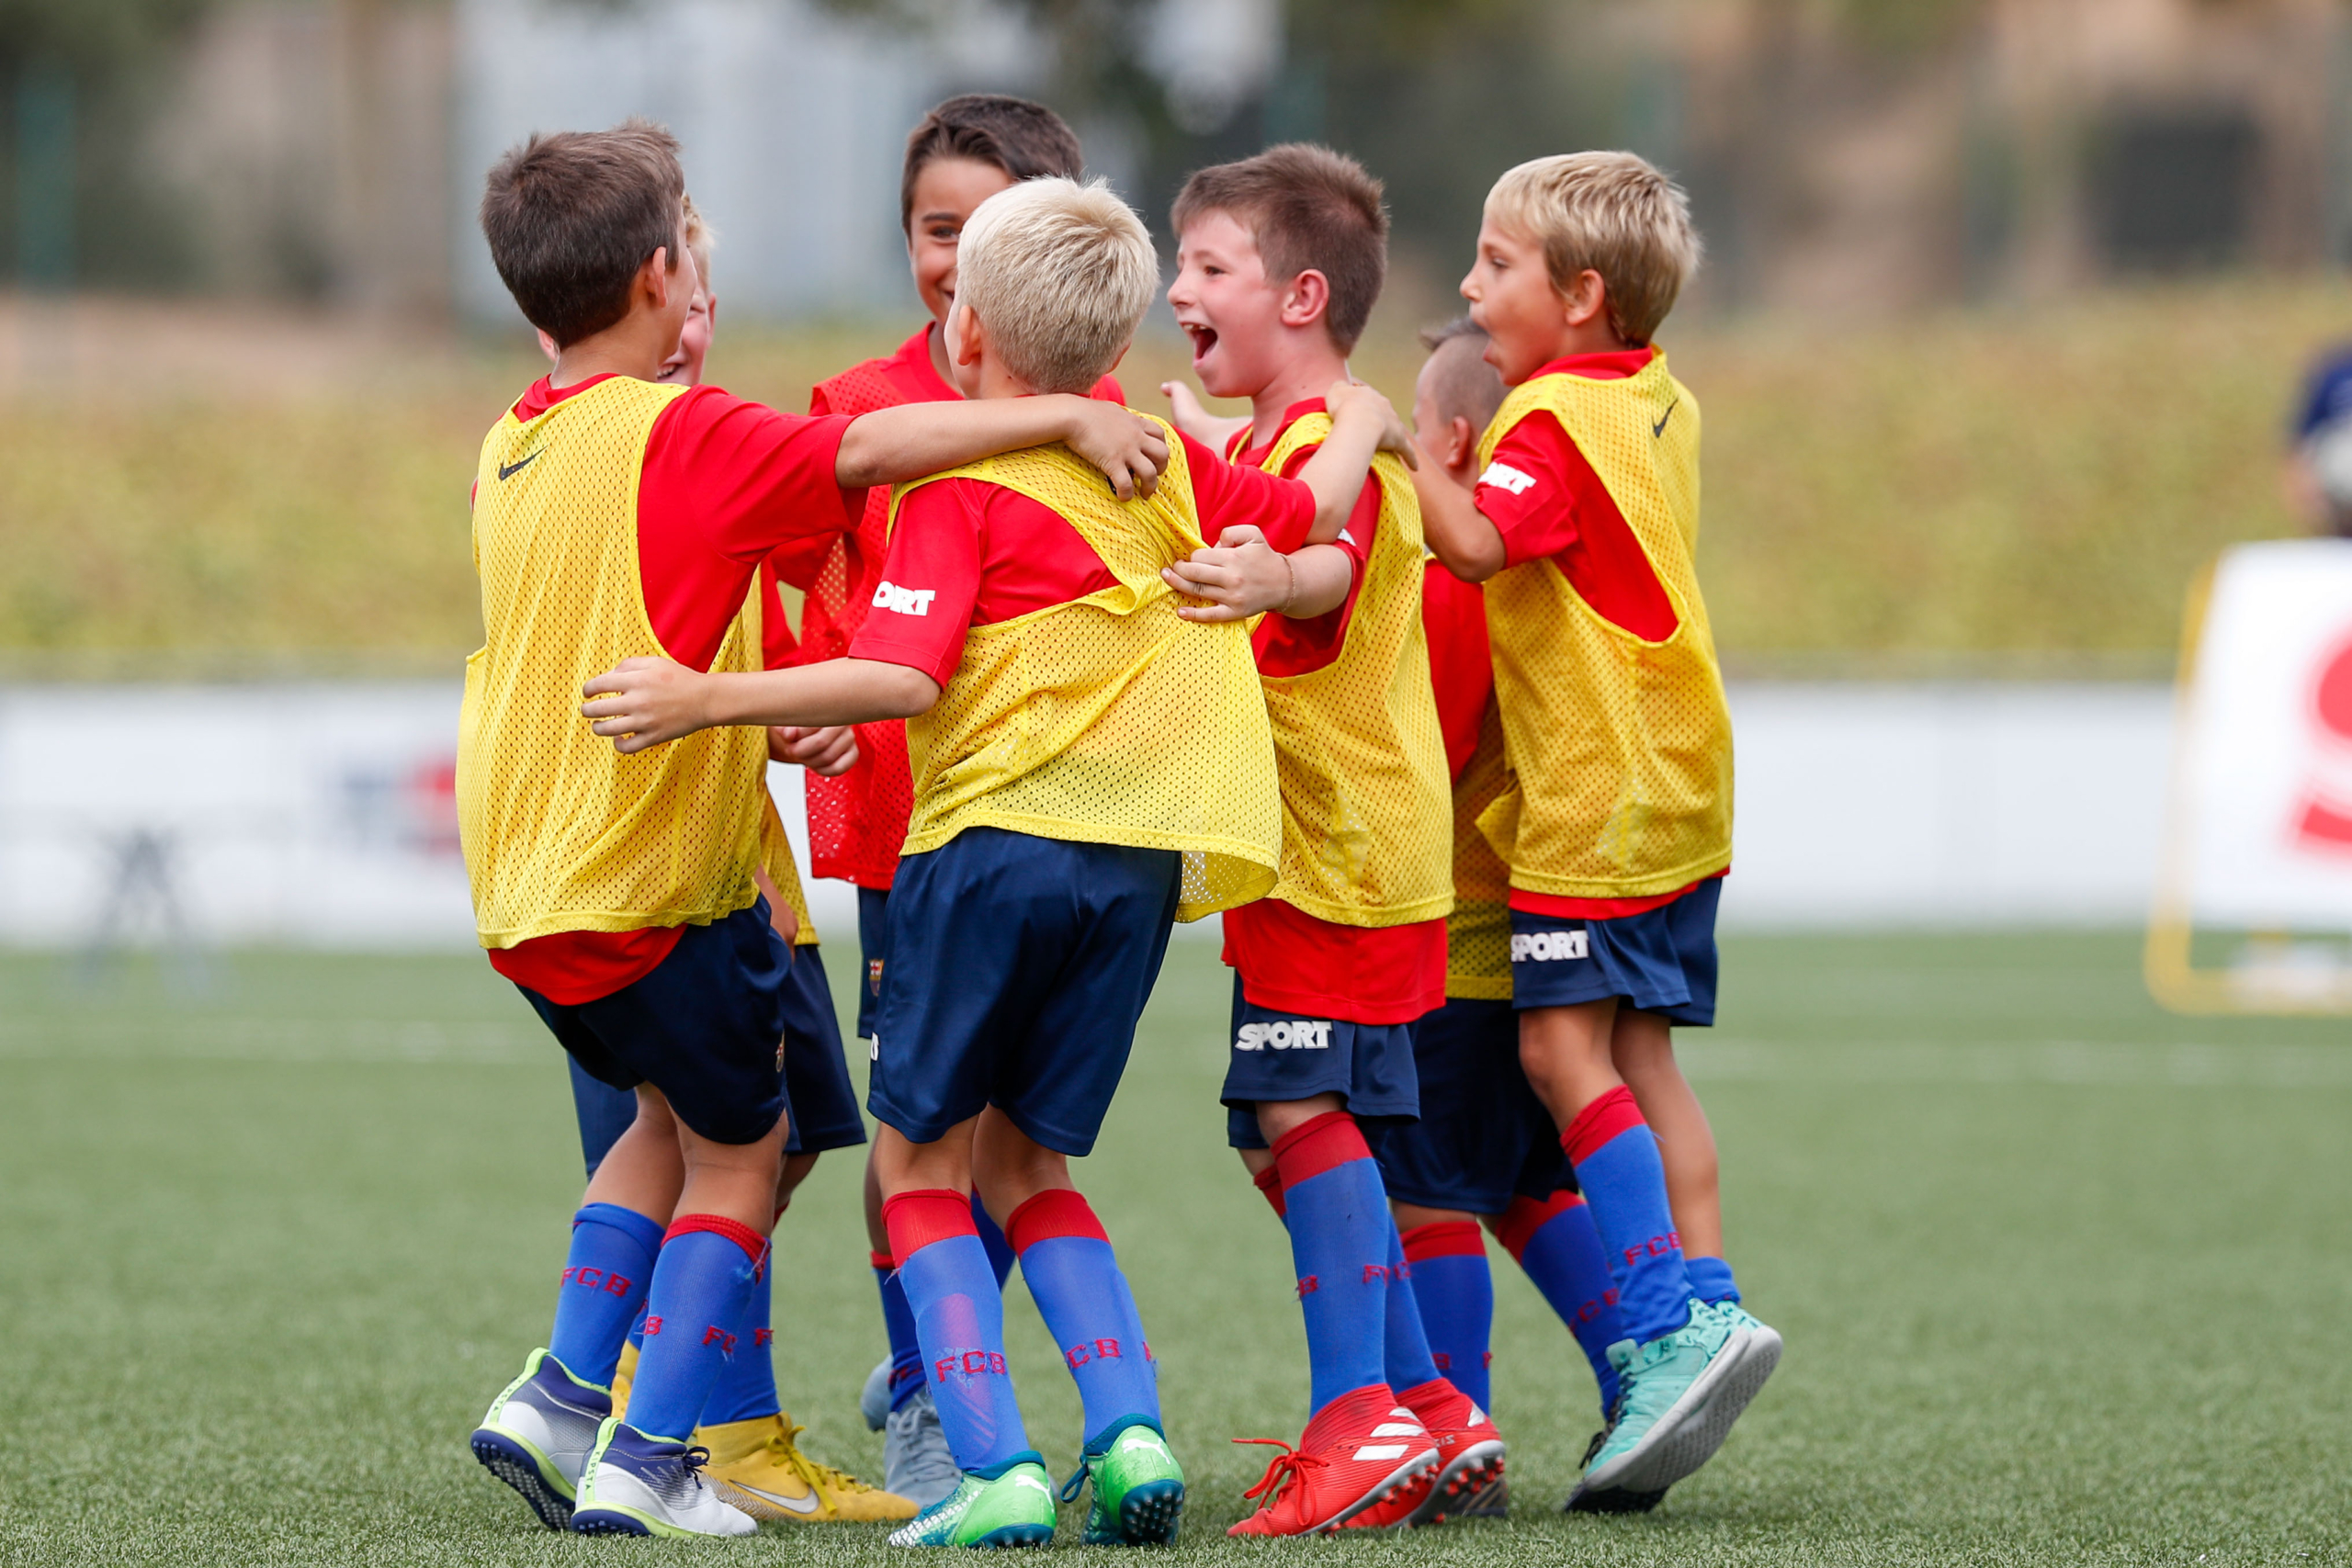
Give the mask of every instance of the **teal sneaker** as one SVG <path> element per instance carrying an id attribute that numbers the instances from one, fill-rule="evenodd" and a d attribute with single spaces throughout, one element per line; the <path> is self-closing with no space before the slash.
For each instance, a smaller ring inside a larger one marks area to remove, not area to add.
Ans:
<path id="1" fill-rule="evenodd" d="M 1715 1396 L 1728 1392 L 1732 1375 L 1747 1347 L 1748 1332 L 1711 1305 L 1692 1299 L 1686 1325 L 1639 1346 L 1628 1339 L 1609 1347 L 1608 1354 L 1618 1373 L 1622 1390 L 1615 1417 L 1604 1439 L 1587 1465 L 1577 1494 L 1662 1491 L 1702 1466 L 1721 1443 L 1746 1400 L 1726 1404 Z"/>
<path id="2" fill-rule="evenodd" d="M 955 1491 L 888 1537 L 891 1545 L 904 1547 L 964 1547 L 987 1549 L 1048 1545 L 1053 1540 L 1056 1524 L 1056 1496 L 1039 1457 L 1033 1454 L 993 1481 L 967 1472 Z"/>
<path id="3" fill-rule="evenodd" d="M 1185 1496 L 1184 1472 L 1158 1429 L 1139 1422 L 1110 1432 L 1099 1449 L 1091 1445 L 1081 1454 L 1080 1467 L 1061 1489 L 1061 1501 L 1073 1501 L 1091 1479 L 1092 1494 L 1083 1539 L 1086 1545 L 1174 1545 Z"/>

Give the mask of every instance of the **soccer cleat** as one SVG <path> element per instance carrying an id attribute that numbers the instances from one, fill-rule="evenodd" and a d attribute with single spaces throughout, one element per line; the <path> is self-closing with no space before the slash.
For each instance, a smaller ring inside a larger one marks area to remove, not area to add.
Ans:
<path id="1" fill-rule="evenodd" d="M 1091 1495 L 1083 1540 L 1088 1545 L 1174 1545 L 1186 1493 L 1182 1471 L 1158 1428 L 1139 1421 L 1114 1431 L 1099 1450 L 1091 1444 L 1059 1495 L 1062 1501 L 1073 1501 L 1091 1479 Z"/>
<path id="2" fill-rule="evenodd" d="M 868 1374 L 862 1388 L 860 1399 L 860 1411 L 869 1431 L 883 1431 L 890 1412 L 890 1376 L 893 1365 L 893 1359 L 887 1354 Z"/>
<path id="3" fill-rule="evenodd" d="M 1268 1444 L 1283 1449 L 1245 1497 L 1262 1499 L 1260 1509 L 1227 1529 L 1230 1536 L 1291 1536 L 1332 1531 L 1379 1503 L 1396 1503 L 1399 1494 L 1435 1477 L 1439 1466 L 1437 1447 L 1418 1417 L 1398 1404 L 1386 1384 L 1371 1384 L 1333 1400 L 1310 1420 L 1296 1450 L 1271 1439 L 1236 1439 Z"/>
<path id="4" fill-rule="evenodd" d="M 924 1386 L 888 1416 L 885 1446 L 885 1489 L 924 1507 L 943 1501 L 956 1490 L 965 1476 L 944 1434 L 931 1390 Z"/>
<path id="5" fill-rule="evenodd" d="M 604 1422 L 596 1448 L 584 1469 L 570 1528 L 582 1534 L 701 1538 L 745 1536 L 757 1532 L 756 1520 L 725 1500 L 700 1474 L 708 1451 L 684 1443 L 645 1435 L 615 1417 Z"/>
<path id="6" fill-rule="evenodd" d="M 1662 1491 L 1698 1470 L 1710 1459 L 1756 1387 L 1734 1376 L 1749 1343 L 1750 1332 L 1704 1303 L 1692 1300 L 1685 1326 L 1641 1345 L 1626 1339 L 1610 1347 L 1608 1354 L 1620 1377 L 1621 1392 L 1617 1414 L 1601 1446 L 1588 1463 L 1577 1490 L 1582 1493 Z"/>
<path id="7" fill-rule="evenodd" d="M 545 1348 L 533 1351 L 523 1372 L 496 1397 L 469 1439 L 479 1462 L 520 1495 L 548 1528 L 561 1530 L 570 1525 L 582 1473 L 611 1406 L 606 1392 L 575 1378 Z"/>
<path id="8" fill-rule="evenodd" d="M 1419 1418 L 1437 1446 L 1441 1468 L 1434 1481 L 1406 1522 L 1412 1525 L 1435 1524 L 1472 1515 L 1492 1516 L 1505 1511 L 1501 1499 L 1487 1496 L 1504 1488 L 1506 1445 L 1484 1410 L 1450 1382 L 1441 1378 L 1402 1393 L 1400 1401 Z"/>
<path id="9" fill-rule="evenodd" d="M 994 1480 L 962 1472 L 957 1486 L 945 1497 L 928 1507 L 888 1537 L 891 1545 L 904 1547 L 958 1547 L 988 1549 L 1049 1545 L 1057 1525 L 1055 1495 L 1039 1458 L 1032 1455 Z"/>
<path id="10" fill-rule="evenodd" d="M 702 1473 L 724 1500 L 757 1519 L 872 1521 L 908 1519 L 919 1510 L 911 1501 L 867 1484 L 837 1469 L 812 1461 L 797 1448 L 794 1438 L 803 1430 L 782 1414 L 698 1428 L 692 1440 L 709 1453 Z"/>
<path id="11" fill-rule="evenodd" d="M 619 1356 L 612 1386 L 612 1416 L 626 1419 L 628 1404 L 636 1370 L 641 1354 L 640 1347 L 637 1344 L 625 1342 Z"/>
<path id="12" fill-rule="evenodd" d="M 1646 1513 L 1654 1509 L 1666 1495 L 1666 1488 L 1636 1492 L 1620 1490 L 1592 1491 L 1579 1482 L 1564 1504 L 1562 1511 L 1566 1513 L 1615 1514 Z M 1605 1427 L 1592 1435 L 1579 1467 L 1588 1466 L 1608 1439 L 1610 1429 Z"/>

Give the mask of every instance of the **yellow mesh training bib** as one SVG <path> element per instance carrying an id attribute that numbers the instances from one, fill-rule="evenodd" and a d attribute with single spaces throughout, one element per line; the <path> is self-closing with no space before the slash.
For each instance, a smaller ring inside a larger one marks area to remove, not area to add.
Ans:
<path id="1" fill-rule="evenodd" d="M 1454 896 L 1447 861 L 1448 773 L 1432 685 L 1421 608 L 1425 553 L 1419 512 L 1408 472 L 1394 454 L 1381 453 L 1372 468 L 1380 486 L 1379 515 L 1362 584 L 1337 658 L 1322 668 L 1301 674 L 1262 679 L 1280 776 L 1283 829 L 1282 862 L 1273 897 L 1323 920 L 1358 927 L 1388 927 L 1437 919 L 1449 910 Z M 1327 438 L 1333 421 L 1318 412 L 1291 423 L 1262 461 L 1264 471 L 1280 475 L 1295 454 Z"/>
<path id="2" fill-rule="evenodd" d="M 1634 378 L 1608 382 L 1556 373 L 1512 389 L 1481 441 L 1481 468 L 1511 428 L 1538 410 L 1554 413 L 1615 502 L 1673 604 L 1678 628 L 1663 641 L 1648 642 L 1606 621 L 1585 602 L 1552 559 L 1532 560 L 1498 574 L 1485 587 L 1497 688 L 1514 781 L 1486 813 L 1481 825 L 1511 867 L 1511 887 L 1568 897 L 1634 897 L 1672 892 L 1724 869 L 1730 863 L 1733 784 L 1731 732 L 1721 677 L 1693 563 L 1699 511 L 1699 408 L 1659 355 Z"/>
<path id="3" fill-rule="evenodd" d="M 763 866 L 813 942 L 796 869 L 765 784 L 766 735 L 760 728 L 721 728 L 624 757 L 578 714 L 583 682 L 632 655 L 667 655 L 650 626 L 639 576 L 636 502 L 645 446 L 656 417 L 683 389 L 615 376 L 522 423 L 509 411 L 484 440 L 478 472 L 472 531 L 486 632 L 485 646 L 468 660 L 456 782 L 460 829 L 482 946 L 499 949 L 559 931 L 616 931 L 709 921 L 755 902 L 754 866 Z M 746 671 L 761 666 L 760 595 L 754 580 L 711 668 Z"/>
<path id="4" fill-rule="evenodd" d="M 1490 696 L 1484 713 L 1476 747 L 1453 791 L 1454 903 L 1447 925 L 1448 952 L 1445 993 L 1449 998 L 1507 1000 L 1513 996 L 1510 954 L 1509 869 L 1478 827 L 1480 817 L 1507 786 L 1510 779 L 1499 709 Z"/>
<path id="5" fill-rule="evenodd" d="M 1170 432 L 1170 466 L 1149 500 L 1119 502 L 1100 473 L 1058 445 L 1003 455 L 900 487 L 892 499 L 892 520 L 909 491 L 945 478 L 973 478 L 1022 493 L 1066 518 L 1119 581 L 1084 598 L 968 630 L 960 665 L 936 705 L 908 725 L 915 797 L 904 853 L 935 850 L 967 827 L 985 825 L 1046 838 L 1181 851 L 1183 863 L 1178 919 L 1188 921 L 1262 897 L 1272 885 L 1282 827 L 1272 737 L 1244 623 L 1199 624 L 1183 620 L 1159 570 L 1203 547 L 1182 446 Z"/>

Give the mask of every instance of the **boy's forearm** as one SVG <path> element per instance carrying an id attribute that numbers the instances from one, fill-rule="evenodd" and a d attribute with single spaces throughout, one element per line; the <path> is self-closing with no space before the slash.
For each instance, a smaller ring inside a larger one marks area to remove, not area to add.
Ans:
<path id="1" fill-rule="evenodd" d="M 1295 584 L 1290 604 L 1281 611 L 1286 619 L 1312 619 L 1342 606 L 1354 581 L 1355 560 L 1342 548 L 1331 544 L 1309 544 L 1287 558 Z"/>
<path id="2" fill-rule="evenodd" d="M 845 431 L 836 459 L 837 481 L 844 488 L 854 489 L 913 480 L 1003 452 L 1065 440 L 1072 429 L 1068 404 L 1082 400 L 1062 395 L 910 404 L 876 411 L 856 418 Z"/>
<path id="3" fill-rule="evenodd" d="M 1357 414 L 1354 405 L 1337 417 L 1330 431 L 1296 477 L 1315 493 L 1317 519 L 1307 536 L 1311 544 L 1335 541 L 1353 509 L 1379 446 L 1383 428 L 1376 418 Z"/>
<path id="4" fill-rule="evenodd" d="M 710 726 L 790 726 L 814 728 L 910 717 L 927 710 L 938 698 L 940 686 L 920 670 L 884 661 L 842 658 L 791 669 L 710 675 L 706 706 Z"/>
<path id="5" fill-rule="evenodd" d="M 1419 504 L 1425 544 L 1448 571 L 1464 581 L 1484 582 L 1502 570 L 1508 560 L 1501 532 L 1476 507 L 1471 493 L 1430 468 L 1415 469 L 1413 479 Z"/>

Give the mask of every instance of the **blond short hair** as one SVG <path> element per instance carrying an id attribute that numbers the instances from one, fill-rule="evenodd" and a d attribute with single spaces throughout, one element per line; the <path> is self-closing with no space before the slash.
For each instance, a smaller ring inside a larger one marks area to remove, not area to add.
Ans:
<path id="1" fill-rule="evenodd" d="M 1007 371 L 1035 391 L 1085 393 L 1118 362 L 1159 288 L 1157 254 L 1142 220 L 1101 180 L 1085 185 L 1053 175 L 1024 181 L 989 197 L 975 209 L 958 237 L 957 302 L 981 318 Z"/>
<path id="2" fill-rule="evenodd" d="M 684 223 L 685 244 L 696 262 L 698 275 L 707 293 L 713 251 L 718 237 L 715 229 L 698 209 L 691 195 L 687 193 L 683 199 Z"/>
<path id="3" fill-rule="evenodd" d="M 1681 288 L 1698 266 L 1702 247 L 1690 220 L 1688 197 L 1671 179 L 1638 155 L 1624 152 L 1589 152 L 1540 158 L 1511 168 L 1496 182 L 1486 201 L 1486 216 L 1497 225 L 1542 246 L 1552 285 L 1565 294 L 1583 270 L 1596 271 L 1603 280 L 1609 319 L 1618 336 L 1633 345 L 1646 345 L 1670 310 Z"/>

